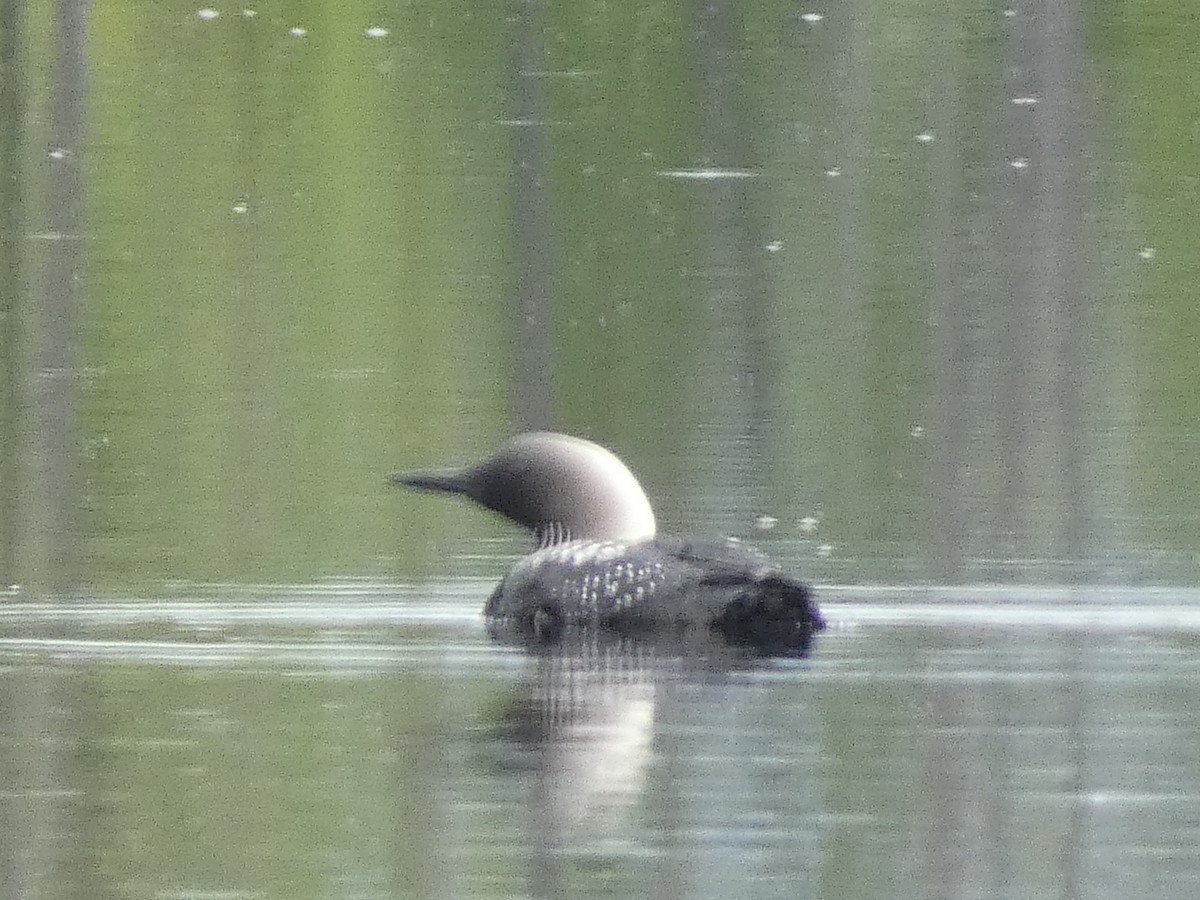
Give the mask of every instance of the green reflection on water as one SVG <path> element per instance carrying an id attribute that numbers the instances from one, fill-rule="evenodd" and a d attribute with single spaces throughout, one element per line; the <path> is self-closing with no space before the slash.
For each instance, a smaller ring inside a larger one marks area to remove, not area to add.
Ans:
<path id="1" fill-rule="evenodd" d="M 548 271 L 545 379 L 553 423 L 615 444 L 645 479 L 665 525 L 747 534 L 762 514 L 779 522 L 765 539 L 816 580 L 1195 580 L 1200 518 L 1195 511 L 1193 303 L 1194 195 L 1186 47 L 1193 24 L 1168 7 L 996 11 L 989 3 L 864 5 L 812 22 L 777 2 L 744 9 L 547 7 L 535 21 L 468 4 L 392 11 L 382 24 L 365 8 L 306 7 L 202 21 L 193 9 L 96 7 L 87 24 L 83 217 L 86 222 L 73 442 L 61 450 L 79 464 L 81 582 L 120 594 L 172 579 L 273 582 L 444 569 L 443 556 L 507 531 L 462 508 L 390 494 L 381 478 L 390 469 L 475 458 L 514 428 L 535 382 L 514 293 L 534 261 Z M 33 5 L 5 51 L 28 77 L 5 80 L 5 157 L 21 176 L 4 191 L 3 424 L 3 581 L 50 585 L 45 487 L 30 478 L 41 435 L 32 391 L 44 338 L 34 300 L 46 249 L 26 238 L 45 231 L 47 131 L 54 91 L 53 10 Z M 518 176 L 533 165 L 544 242 L 527 247 Z M 530 121 L 512 121 L 515 84 L 539 84 Z M 516 55 L 522 27 L 541 34 L 545 59 Z M 757 177 L 700 181 L 670 174 L 725 168 Z M 530 128 L 544 138 L 544 157 L 524 156 Z M 387 38 L 365 38 L 368 24 L 387 26 Z"/>
<path id="2" fill-rule="evenodd" d="M 37 882 L 47 895 L 64 896 L 65 881 L 78 877 L 94 896 L 166 896 L 176 892 L 229 891 L 231 895 L 317 897 L 369 888 L 399 896 L 433 896 L 444 879 L 433 788 L 443 774 L 440 686 L 425 675 L 394 674 L 375 678 L 333 679 L 312 673 L 242 673 L 150 667 L 130 664 L 79 670 L 28 669 L 4 680 L 9 696 L 56 694 L 60 703 L 47 709 L 16 703 L 33 718 L 17 717 L 5 743 L 5 765 L 25 766 L 12 783 L 33 791 L 27 741 L 47 740 L 48 757 L 37 766 L 49 792 L 70 789 L 58 804 L 39 794 L 30 801 L 61 830 L 56 837 L 27 832 L 35 823 L 9 804 L 9 827 L 46 856 L 48 839 L 67 842 L 55 853 L 54 883 Z"/>

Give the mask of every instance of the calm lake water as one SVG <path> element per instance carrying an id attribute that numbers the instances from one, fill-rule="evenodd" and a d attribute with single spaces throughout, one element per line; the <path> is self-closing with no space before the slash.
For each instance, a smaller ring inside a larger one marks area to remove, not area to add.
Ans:
<path id="1" fill-rule="evenodd" d="M 823 593 L 831 625 L 808 660 L 753 661 L 712 647 L 688 649 L 585 641 L 535 656 L 484 638 L 477 611 L 481 583 L 451 582 L 423 591 L 363 582 L 297 590 L 261 589 L 221 601 L 219 588 L 186 600 L 7 605 L 0 617 L 0 688 L 6 713 L 0 746 L 5 773 L 3 851 L 6 896 L 221 897 L 563 896 L 568 897 L 1193 897 L 1200 884 L 1199 614 L 1194 593 L 988 591 L 830 590 Z"/>
<path id="2" fill-rule="evenodd" d="M 1200 415 L 1200 215 L 1194 3 L 965 0 L 623 4 L 446 2 L 388 7 L 307 2 L 242 6 L 0 1 L 0 897 L 210 900 L 280 897 L 1164 897 L 1200 896 Z M 385 472 L 475 461 L 529 427 L 575 432 L 615 448 L 645 485 L 663 530 L 748 537 L 816 588 L 830 625 L 805 659 L 749 660 L 719 646 L 577 642 L 541 655 L 490 641 L 479 609 L 526 539 L 469 505 L 393 490 Z"/>

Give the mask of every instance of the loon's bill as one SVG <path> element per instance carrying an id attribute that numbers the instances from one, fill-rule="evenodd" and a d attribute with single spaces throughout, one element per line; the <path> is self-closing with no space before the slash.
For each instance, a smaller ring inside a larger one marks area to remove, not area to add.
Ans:
<path id="1" fill-rule="evenodd" d="M 538 548 L 518 561 L 490 597 L 484 610 L 491 628 L 545 639 L 574 624 L 591 624 L 635 635 L 702 626 L 718 631 L 730 640 L 760 647 L 806 649 L 813 634 L 826 626 L 806 584 L 786 576 L 764 555 L 734 539 L 690 540 L 657 536 L 653 510 L 636 478 L 617 456 L 594 442 L 560 434 L 541 432 L 518 435 L 485 461 L 462 469 L 392 474 L 390 480 L 400 486 L 464 495 L 532 531 Z"/>

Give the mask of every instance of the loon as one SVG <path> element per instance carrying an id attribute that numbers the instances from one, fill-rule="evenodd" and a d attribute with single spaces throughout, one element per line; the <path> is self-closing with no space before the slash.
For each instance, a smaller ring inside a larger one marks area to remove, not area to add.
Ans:
<path id="1" fill-rule="evenodd" d="M 449 470 L 391 474 L 388 479 L 397 485 L 464 496 L 532 531 L 537 544 L 533 552 L 519 559 L 487 601 L 484 612 L 490 628 L 540 640 L 552 639 L 568 625 L 590 624 L 632 635 L 698 627 L 710 628 L 732 642 L 760 647 L 806 649 L 814 633 L 826 627 L 808 586 L 782 573 L 765 555 L 733 538 L 693 540 L 658 536 L 654 511 L 636 478 L 616 455 L 592 441 L 557 433 L 536 432 L 517 435 L 491 457 L 474 466 Z"/>

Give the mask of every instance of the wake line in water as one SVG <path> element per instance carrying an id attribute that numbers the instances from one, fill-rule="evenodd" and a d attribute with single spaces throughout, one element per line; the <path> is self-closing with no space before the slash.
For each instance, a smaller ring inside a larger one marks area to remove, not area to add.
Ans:
<path id="1" fill-rule="evenodd" d="M 0 606 L 0 626 L 12 622 L 70 622 L 93 626 L 164 622 L 182 626 L 208 628 L 245 624 L 349 627 L 426 624 L 437 626 L 472 625 L 482 622 L 481 603 L 472 598 L 472 606 L 450 603 L 420 603 L 391 601 L 271 600 L 237 601 L 168 601 L 156 600 L 79 602 L 75 604 L 39 603 L 13 603 Z"/>
<path id="2" fill-rule="evenodd" d="M 196 586 L 196 597 L 163 599 L 48 601 L 7 601 L 0 604 L 0 637 L 18 627 L 23 636 L 35 635 L 40 625 L 117 626 L 160 623 L 183 628 L 208 629 L 248 626 L 358 629 L 376 627 L 426 626 L 449 631 L 482 631 L 482 604 L 492 586 L 491 581 L 469 579 L 424 587 L 357 583 L 308 585 Z M 1200 590 L 1179 588 L 1000 586 L 823 586 L 816 587 L 832 628 L 923 626 L 927 627 L 1030 628 L 1067 631 L 1200 632 Z"/>
<path id="3" fill-rule="evenodd" d="M 406 665 L 433 663 L 459 669 L 478 664 L 494 666 L 498 658 L 509 657 L 517 664 L 522 661 L 518 651 L 481 640 L 477 645 L 430 641 L 402 641 L 392 644 L 337 641 L 252 641 L 206 642 L 159 640 L 120 640 L 53 638 L 0 638 L 0 659 L 49 659 L 79 663 L 104 662 L 134 662 L 173 666 L 196 667 L 302 666 L 306 668 L 317 667 L 338 671 L 384 670 Z"/>

